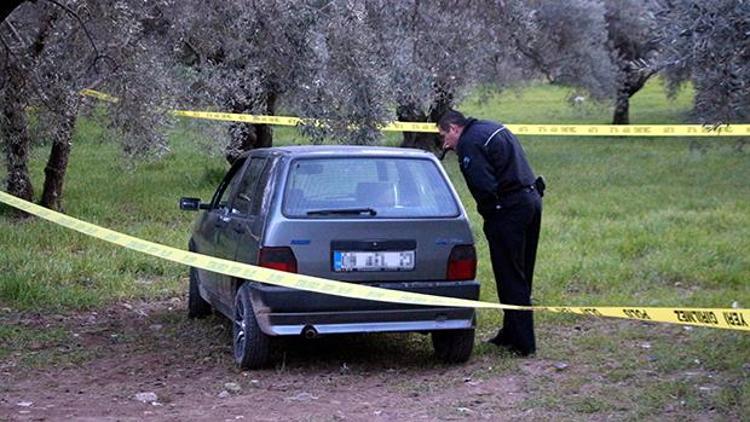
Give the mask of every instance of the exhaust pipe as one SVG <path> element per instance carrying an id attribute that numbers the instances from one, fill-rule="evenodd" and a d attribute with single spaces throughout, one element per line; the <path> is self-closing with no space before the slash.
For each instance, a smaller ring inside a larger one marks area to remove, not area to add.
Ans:
<path id="1" fill-rule="evenodd" d="M 306 325 L 302 331 L 304 338 L 309 340 L 318 337 L 318 333 L 314 326 L 310 325 Z"/>

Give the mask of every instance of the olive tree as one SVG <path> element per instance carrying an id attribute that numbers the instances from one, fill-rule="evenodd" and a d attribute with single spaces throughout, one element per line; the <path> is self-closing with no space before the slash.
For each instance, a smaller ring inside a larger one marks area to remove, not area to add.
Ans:
<path id="1" fill-rule="evenodd" d="M 40 90 L 42 99 L 48 97 L 35 82 L 34 78 L 39 77 L 31 71 L 52 34 L 55 23 L 60 17 L 57 9 L 41 12 L 27 4 L 22 7 L 16 7 L 18 20 L 7 18 L 0 27 L 0 39 L 3 49 L 3 59 L 0 63 L 0 99 L 2 105 L 2 116 L 0 116 L 0 126 L 7 169 L 6 189 L 11 194 L 30 201 L 33 197 L 33 189 L 28 167 L 31 139 L 29 132 L 29 120 L 27 114 L 31 94 L 34 89 Z M 34 31 L 22 31 L 26 28 L 34 27 Z"/>
<path id="2" fill-rule="evenodd" d="M 611 61 L 606 47 L 607 35 L 604 4 L 596 0 L 552 1 L 534 0 L 525 3 L 523 6 L 529 19 L 522 21 L 523 26 L 512 35 L 513 43 L 530 67 L 541 73 L 549 82 L 564 84 L 585 89 L 596 99 L 612 98 L 616 70 Z"/>
<path id="3" fill-rule="evenodd" d="M 468 2 L 452 2 L 448 1 L 426 2 L 416 0 L 402 3 L 401 10 L 396 10 L 392 13 L 394 30 L 390 44 L 394 50 L 393 73 L 392 84 L 396 87 L 397 115 L 399 120 L 436 122 L 442 114 L 454 104 L 476 80 L 480 62 L 475 58 L 482 54 L 481 49 L 468 47 L 474 43 L 481 43 L 479 36 L 482 30 L 476 23 L 476 9 Z M 414 133 L 404 133 L 403 146 L 435 150 L 440 146 L 439 139 L 434 134 Z"/>
<path id="4" fill-rule="evenodd" d="M 390 89 L 398 120 L 418 122 L 434 122 L 468 92 L 470 88 L 491 80 L 494 85 L 502 85 L 501 79 L 509 73 L 486 75 L 497 71 L 497 62 L 506 62 L 512 54 L 506 31 L 496 30 L 503 25 L 493 19 L 498 16 L 509 22 L 507 16 L 515 11 L 511 5 L 519 2 L 479 1 L 434 1 L 406 0 L 398 2 L 377 1 L 367 2 L 365 24 L 374 35 L 378 53 L 382 61 L 383 71 L 387 73 Z M 439 139 L 433 134 L 404 132 L 402 146 L 420 148 L 434 151 L 440 147 Z"/>
<path id="5" fill-rule="evenodd" d="M 150 43 L 148 27 L 160 3 L 134 8 L 130 2 L 111 0 L 70 2 L 49 1 L 27 2 L 16 8 L 0 27 L 0 38 L 4 59 L 0 64 L 0 97 L 3 107 L 0 125 L 8 173 L 6 183 L 8 192 L 28 200 L 33 198 L 33 186 L 28 173 L 29 151 L 32 141 L 29 129 L 30 113 L 34 113 L 41 135 L 51 146 L 45 172 L 44 185 L 40 203 L 45 206 L 60 209 L 62 205 L 63 185 L 72 144 L 71 139 L 79 111 L 84 104 L 79 92 L 84 87 L 102 85 L 121 100 L 111 104 L 113 126 L 127 134 L 121 138 L 128 153 L 145 152 L 153 145 L 163 145 L 163 138 L 155 129 L 162 127 L 163 115 L 168 109 L 159 90 L 155 89 L 162 73 L 153 69 L 156 43 Z"/>
<path id="6" fill-rule="evenodd" d="M 289 97 L 286 106 L 297 114 L 314 119 L 302 128 L 302 132 L 312 138 L 314 142 L 330 139 L 338 143 L 359 144 L 372 144 L 381 138 L 380 127 L 392 118 L 392 108 L 393 88 L 390 83 L 388 66 L 379 38 L 381 34 L 372 27 L 367 2 L 331 1 L 316 9 L 317 22 L 312 33 L 310 49 L 314 54 L 312 72 L 307 73 Z"/>
<path id="7" fill-rule="evenodd" d="M 676 91 L 683 82 L 691 81 L 695 90 L 694 113 L 697 120 L 707 123 L 747 122 L 750 116 L 750 3 L 738 0 L 695 1 L 679 0 L 666 0 L 661 2 L 662 10 L 658 17 L 665 42 L 665 56 L 669 65 L 665 72 L 672 93 Z"/>
<path id="8" fill-rule="evenodd" d="M 608 44 L 611 58 L 617 70 L 614 114 L 612 124 L 629 124 L 629 108 L 630 98 L 642 88 L 649 79 L 660 71 L 664 66 L 661 54 L 662 39 L 658 33 L 658 23 L 656 17 L 657 5 L 655 0 L 605 0 L 606 9 L 605 18 L 607 26 Z"/>
<path id="9" fill-rule="evenodd" d="M 597 0 L 555 1 L 448 1 L 426 2 L 416 0 L 393 3 L 368 2 L 373 25 L 382 31 L 378 38 L 385 56 L 390 58 L 389 67 L 399 121 L 436 121 L 443 112 L 470 91 L 479 88 L 497 90 L 544 75 L 550 81 L 584 88 L 600 100 L 614 97 L 617 70 L 609 55 L 604 4 Z M 402 145 L 433 149 L 440 147 L 437 137 L 430 134 L 405 133 Z"/>
<path id="10" fill-rule="evenodd" d="M 314 40 L 313 32 L 320 7 L 316 1 L 293 2 L 278 0 L 266 0 L 249 2 L 221 1 L 206 3 L 202 1 L 193 0 L 177 3 L 170 13 L 183 62 L 187 68 L 190 91 L 183 95 L 195 106 L 212 107 L 237 113 L 264 114 L 275 115 L 283 97 L 291 90 L 295 89 L 313 73 L 316 56 L 311 44 Z M 272 145 L 272 129 L 267 125 L 254 125 L 242 123 L 234 123 L 229 126 L 230 141 L 226 147 L 226 158 L 231 162 L 244 150 Z"/>
<path id="11" fill-rule="evenodd" d="M 378 128 L 391 119 L 392 93 L 390 74 L 379 37 L 388 29 L 371 25 L 368 3 L 337 0 L 292 2 L 268 0 L 255 2 L 215 2 L 208 6 L 201 2 L 184 2 L 173 11 L 178 30 L 183 62 L 189 70 L 191 104 L 242 113 L 275 114 L 280 106 L 287 113 L 309 118 L 309 122 L 299 129 L 316 143 L 327 138 L 344 143 L 370 144 L 381 136 Z M 243 151 L 272 144 L 271 130 L 268 126 L 234 123 L 229 125 L 230 142 L 226 151 L 227 159 L 232 161 Z"/>

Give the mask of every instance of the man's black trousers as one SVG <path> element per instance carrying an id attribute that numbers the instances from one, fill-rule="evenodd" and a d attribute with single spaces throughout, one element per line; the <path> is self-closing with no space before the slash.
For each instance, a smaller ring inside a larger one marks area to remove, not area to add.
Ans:
<path id="1" fill-rule="evenodd" d="M 484 232 L 488 241 L 500 304 L 531 305 L 530 300 L 535 262 L 540 230 L 542 210 L 542 200 L 536 190 L 525 190 L 503 197 L 500 201 L 501 208 L 489 215 L 485 215 Z M 511 311 L 505 310 L 502 331 L 503 340 L 513 349 L 523 354 L 534 353 L 536 349 L 533 325 L 533 314 L 529 311 Z"/>

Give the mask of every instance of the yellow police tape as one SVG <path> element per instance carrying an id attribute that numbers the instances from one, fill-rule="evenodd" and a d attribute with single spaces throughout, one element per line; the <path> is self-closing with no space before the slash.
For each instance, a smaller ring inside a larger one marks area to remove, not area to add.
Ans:
<path id="1" fill-rule="evenodd" d="M 250 115 L 251 114 L 228 113 L 181 110 L 175 110 L 171 113 L 176 116 L 212 120 L 231 121 L 258 124 L 265 124 L 285 126 L 295 126 L 305 124 L 317 124 L 317 120 L 304 119 L 296 117 L 284 116 Z M 383 131 L 392 131 L 401 132 L 405 131 L 414 132 L 438 133 L 435 123 L 401 122 L 396 121 L 380 128 Z"/>
<path id="2" fill-rule="evenodd" d="M 505 124 L 513 133 L 519 135 L 568 136 L 583 136 L 680 137 L 690 136 L 711 137 L 750 136 L 750 124 L 740 124 L 711 126 L 705 125 L 557 125 Z M 177 116 L 211 120 L 231 121 L 255 124 L 265 124 L 287 126 L 296 126 L 308 122 L 314 124 L 314 120 L 307 121 L 301 118 L 285 116 L 275 116 L 181 110 L 175 110 L 171 113 Z M 424 123 L 395 121 L 381 128 L 381 131 L 438 133 L 435 123 Z"/>
<path id="3" fill-rule="evenodd" d="M 92 97 L 103 101 L 115 103 L 119 102 L 118 98 L 102 92 L 86 88 L 88 89 L 82 89 L 80 92 L 81 95 Z"/>
<path id="4" fill-rule="evenodd" d="M 0 202 L 68 228 L 133 250 L 179 263 L 244 279 L 308 291 L 352 298 L 388 302 L 419 305 L 541 311 L 631 319 L 737 330 L 750 331 L 750 310 L 729 308 L 688 308 L 628 307 L 517 306 L 421 294 L 349 283 L 298 274 L 288 273 L 207 256 L 170 247 L 133 237 L 86 222 L 68 216 L 17 198 L 4 192 L 0 192 Z"/>
<path id="5" fill-rule="evenodd" d="M 562 136 L 585 136 L 666 137 L 739 137 L 750 136 L 750 124 L 694 125 L 554 125 L 532 124 L 506 124 L 508 128 L 516 134 L 521 135 Z M 252 115 L 248 114 L 182 110 L 174 110 L 170 113 L 176 116 L 200 119 L 286 126 L 295 126 L 303 124 L 316 124 L 316 120 L 287 116 Z M 394 121 L 380 129 L 386 132 L 413 132 L 438 133 L 435 123 L 409 122 Z M 116 97 L 97 91 L 89 89 L 83 89 L 80 94 L 111 102 L 119 101 Z"/>

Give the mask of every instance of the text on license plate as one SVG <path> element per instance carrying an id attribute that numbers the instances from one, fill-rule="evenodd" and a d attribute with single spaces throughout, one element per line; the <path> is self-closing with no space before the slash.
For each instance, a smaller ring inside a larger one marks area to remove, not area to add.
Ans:
<path id="1" fill-rule="evenodd" d="M 409 251 L 334 251 L 333 258 L 333 263 L 334 271 L 340 272 L 361 271 L 406 271 L 413 270 L 415 266 L 415 251 L 411 250 Z"/>

